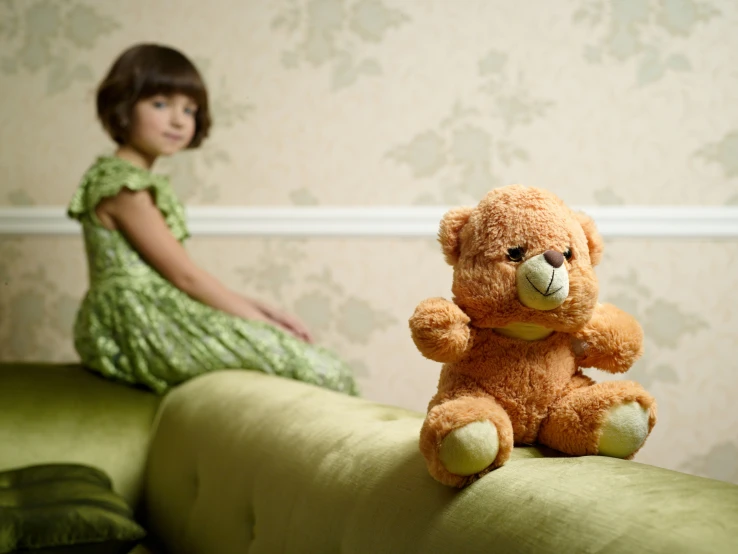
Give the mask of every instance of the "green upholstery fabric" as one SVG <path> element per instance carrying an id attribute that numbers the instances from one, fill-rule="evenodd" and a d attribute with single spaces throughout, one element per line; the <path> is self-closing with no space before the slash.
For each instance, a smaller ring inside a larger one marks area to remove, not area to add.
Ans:
<path id="1" fill-rule="evenodd" d="M 428 475 L 416 445 L 423 414 L 352 398 L 292 381 L 244 371 L 223 371 L 202 376 L 174 390 L 164 399 L 150 453 L 146 484 L 146 520 L 143 526 L 171 554 L 307 552 L 376 553 L 443 553 L 682 552 L 738 552 L 738 486 L 629 462 L 604 458 L 567 458 L 535 448 L 516 449 L 512 462 L 461 492 L 438 485 Z M 111 382 L 73 366 L 0 363 L 0 469 L 50 462 L 77 462 L 99 467 L 110 475 L 116 490 L 131 504 L 139 495 L 151 428 L 160 397 Z M 140 545 L 134 552 L 148 552 Z"/>
<path id="2" fill-rule="evenodd" d="M 423 414 L 352 398 L 300 383 L 249 372 L 222 371 L 196 378 L 170 393 L 164 401 L 157 430 L 151 446 L 146 488 L 149 525 L 176 554 L 200 554 L 340 552 L 344 554 L 409 553 L 531 553 L 738 552 L 738 486 L 627 461 L 599 457 L 569 458 L 535 448 L 517 448 L 510 463 L 462 491 L 445 487 L 430 479 L 417 445 Z"/>
<path id="3" fill-rule="evenodd" d="M 133 507 L 140 497 L 142 481 L 151 428 L 160 399 L 154 394 L 111 382 L 74 365 L 15 364 L 4 363 L 0 365 L 0 470 L 46 463 L 79 463 L 98 467 L 111 477 L 114 488 Z"/>
<path id="4" fill-rule="evenodd" d="M 111 480 L 97 468 L 75 464 L 34 465 L 0 473 L 0 554 L 19 552 L 32 552 L 36 554 L 68 553 L 83 554 L 125 554 L 147 534 L 132 518 L 132 511 L 123 499 L 111 490 Z"/>

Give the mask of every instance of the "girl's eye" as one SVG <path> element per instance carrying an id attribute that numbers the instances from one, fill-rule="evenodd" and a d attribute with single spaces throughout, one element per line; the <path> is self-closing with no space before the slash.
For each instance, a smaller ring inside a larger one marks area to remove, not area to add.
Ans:
<path id="1" fill-rule="evenodd" d="M 518 246 L 508 249 L 507 253 L 509 260 L 516 262 L 521 261 L 525 252 L 525 248 Z"/>
<path id="2" fill-rule="evenodd" d="M 570 248 L 567 248 L 563 253 L 563 255 L 566 260 L 570 260 L 572 257 L 572 252 Z"/>
<path id="3" fill-rule="evenodd" d="M 166 106 L 166 102 L 162 100 L 154 100 L 153 102 L 153 106 L 158 109 L 164 108 Z"/>
<path id="4" fill-rule="evenodd" d="M 188 107 L 184 110 L 187 115 L 195 115 L 197 109 L 192 107 Z"/>

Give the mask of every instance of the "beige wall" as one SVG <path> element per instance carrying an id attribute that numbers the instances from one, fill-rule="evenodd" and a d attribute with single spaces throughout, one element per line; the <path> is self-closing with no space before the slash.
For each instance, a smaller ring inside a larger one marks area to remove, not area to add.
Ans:
<path id="1" fill-rule="evenodd" d="M 111 148 L 93 117 L 93 87 L 119 50 L 139 40 L 157 40 L 182 48 L 200 64 L 210 85 L 216 120 L 213 137 L 202 150 L 161 164 L 189 205 L 399 205 L 471 203 L 493 186 L 517 182 L 549 188 L 575 205 L 738 205 L 738 74 L 734 71 L 738 44 L 738 5 L 730 0 L 537 1 L 516 4 L 499 0 L 248 0 L 144 2 L 17 0 L 0 2 L 0 206 L 65 205 L 92 157 Z M 646 357 L 630 372 L 659 398 L 661 420 L 639 461 L 738 482 L 738 412 L 731 407 L 738 390 L 736 368 L 738 241 L 642 239 L 608 239 L 606 257 L 599 270 L 603 297 L 636 314 L 646 330 Z M 449 296 L 450 273 L 432 239 L 275 239 L 195 237 L 189 245 L 195 258 L 235 288 L 260 294 L 302 314 L 324 342 L 355 363 L 366 396 L 422 410 L 433 391 L 440 367 L 421 358 L 409 339 L 406 320 L 419 300 L 431 295 Z M 74 360 L 69 327 L 87 279 L 80 237 L 18 237 L 0 236 L 0 359 Z"/>

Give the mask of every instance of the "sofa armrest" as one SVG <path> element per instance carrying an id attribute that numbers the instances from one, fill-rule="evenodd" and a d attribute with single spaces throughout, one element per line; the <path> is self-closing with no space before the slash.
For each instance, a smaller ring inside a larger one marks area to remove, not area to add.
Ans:
<path id="1" fill-rule="evenodd" d="M 738 552 L 738 486 L 627 461 L 598 457 L 572 458 L 548 455 L 537 448 L 517 448 L 508 464 L 461 491 L 442 486 L 431 479 L 418 449 L 418 436 L 423 414 L 345 396 L 293 381 L 245 371 L 222 371 L 199 377 L 174 390 L 164 399 L 149 456 L 145 490 L 149 529 L 163 539 L 168 550 L 179 554 L 282 553 L 387 553 L 510 552 L 521 553 L 604 552 Z"/>

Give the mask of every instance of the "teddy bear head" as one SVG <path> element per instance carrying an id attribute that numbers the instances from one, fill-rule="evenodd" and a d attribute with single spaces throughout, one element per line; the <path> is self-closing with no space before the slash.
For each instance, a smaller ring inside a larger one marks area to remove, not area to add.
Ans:
<path id="1" fill-rule="evenodd" d="M 440 225 L 439 238 L 446 260 L 454 269 L 452 292 L 456 303 L 470 317 L 472 325 L 482 328 L 500 328 L 521 324 L 562 332 L 576 331 L 590 319 L 597 301 L 598 286 L 594 268 L 602 256 L 603 244 L 592 219 L 581 213 L 575 213 L 553 194 L 541 189 L 512 185 L 493 190 L 475 207 L 455 208 L 445 214 Z"/>

